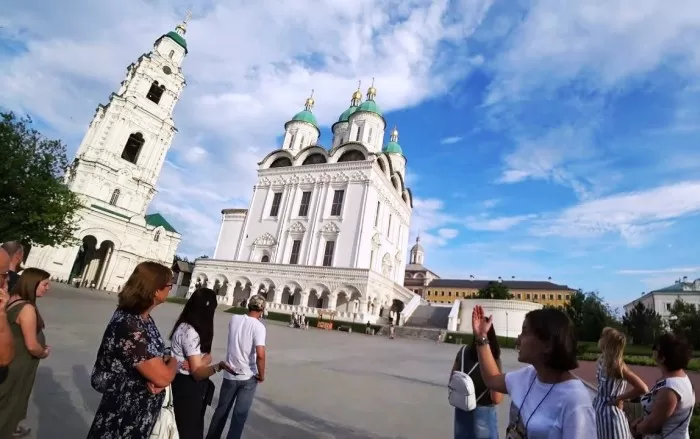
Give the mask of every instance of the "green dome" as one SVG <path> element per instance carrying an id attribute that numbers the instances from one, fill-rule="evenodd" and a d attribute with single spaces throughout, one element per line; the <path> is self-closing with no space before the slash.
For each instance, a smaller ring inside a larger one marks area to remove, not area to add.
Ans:
<path id="1" fill-rule="evenodd" d="M 295 115 L 292 119 L 292 121 L 301 121 L 309 123 L 315 126 L 316 127 L 318 127 L 317 121 L 315 117 L 311 111 L 307 110 L 303 110 Z"/>
<path id="2" fill-rule="evenodd" d="M 385 145 L 383 149 L 383 152 L 388 153 L 393 153 L 402 154 L 402 150 L 400 146 L 397 142 L 393 141 L 391 141 Z"/>
<path id="3" fill-rule="evenodd" d="M 382 113 L 378 105 L 372 100 L 366 100 L 358 107 L 357 111 L 364 111 L 376 113 L 377 115 L 382 116 Z"/>
<path id="4" fill-rule="evenodd" d="M 340 117 L 339 116 L 338 122 L 348 122 L 349 118 L 352 114 L 358 110 L 358 106 L 351 106 L 343 112 Z"/>
<path id="5" fill-rule="evenodd" d="M 174 31 L 170 31 L 165 35 L 173 40 L 187 51 L 187 44 L 185 38 Z"/>

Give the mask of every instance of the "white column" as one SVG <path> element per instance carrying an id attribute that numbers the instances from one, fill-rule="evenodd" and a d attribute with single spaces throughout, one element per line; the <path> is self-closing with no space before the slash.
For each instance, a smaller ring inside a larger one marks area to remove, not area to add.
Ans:
<path id="1" fill-rule="evenodd" d="M 314 265 L 311 259 L 312 249 L 315 232 L 318 222 L 318 214 L 320 202 L 323 195 L 323 185 L 316 183 L 312 191 L 312 197 L 313 203 L 311 207 L 307 231 L 305 235 L 305 241 L 303 247 L 305 250 L 303 258 L 300 258 L 300 263 L 304 265 Z"/>

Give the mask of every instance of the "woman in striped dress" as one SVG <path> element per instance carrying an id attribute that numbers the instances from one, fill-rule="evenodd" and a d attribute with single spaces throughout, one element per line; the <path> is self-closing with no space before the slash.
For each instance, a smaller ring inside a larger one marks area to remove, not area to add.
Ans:
<path id="1" fill-rule="evenodd" d="M 598 345 L 601 351 L 597 366 L 598 392 L 593 402 L 596 415 L 597 435 L 599 439 L 632 439 L 632 435 L 628 421 L 622 408 L 625 401 L 642 395 L 648 392 L 648 387 L 640 378 L 627 367 L 623 360 L 626 338 L 624 334 L 613 328 L 607 327 L 603 329 Z M 628 382 L 633 386 L 629 391 L 625 391 Z"/>

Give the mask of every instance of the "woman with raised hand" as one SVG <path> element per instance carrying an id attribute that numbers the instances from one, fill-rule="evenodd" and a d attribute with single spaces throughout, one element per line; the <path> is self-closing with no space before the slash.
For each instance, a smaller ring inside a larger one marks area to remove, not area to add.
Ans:
<path id="1" fill-rule="evenodd" d="M 627 418 L 622 408 L 624 401 L 638 397 L 648 392 L 648 388 L 641 378 L 630 370 L 624 362 L 623 357 L 626 344 L 626 335 L 613 328 L 607 326 L 602 332 L 598 345 L 601 351 L 597 364 L 597 373 L 598 391 L 593 403 L 596 413 L 597 439 L 631 439 L 632 435 Z M 633 387 L 625 392 L 628 381 Z"/>
<path id="2" fill-rule="evenodd" d="M 548 308 L 531 311 L 526 314 L 521 333 L 517 340 L 518 360 L 529 365 L 513 372 L 501 373 L 491 351 L 487 334 L 492 326 L 492 317 L 486 316 L 482 307 L 477 305 L 472 312 L 472 325 L 478 353 L 481 374 L 487 387 L 494 391 L 508 394 L 511 399 L 509 423 L 506 433 L 507 439 L 591 439 L 596 437 L 595 416 L 589 392 L 583 383 L 570 373 L 577 368 L 576 347 L 577 343 L 574 325 L 565 313 L 557 309 Z"/>

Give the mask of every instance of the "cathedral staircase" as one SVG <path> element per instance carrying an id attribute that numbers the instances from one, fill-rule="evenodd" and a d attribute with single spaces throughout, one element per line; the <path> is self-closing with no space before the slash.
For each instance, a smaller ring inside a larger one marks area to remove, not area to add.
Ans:
<path id="1" fill-rule="evenodd" d="M 437 342 L 438 338 L 442 331 L 446 331 L 446 329 L 428 328 L 419 328 L 404 326 L 394 326 L 394 334 L 396 338 L 410 338 Z M 388 337 L 390 333 L 390 326 L 386 325 L 379 330 L 378 335 Z"/>
<path id="2" fill-rule="evenodd" d="M 436 329 L 447 329 L 449 316 L 451 309 L 450 307 L 441 307 L 426 305 L 419 305 L 405 324 L 405 327 L 415 328 Z"/>

